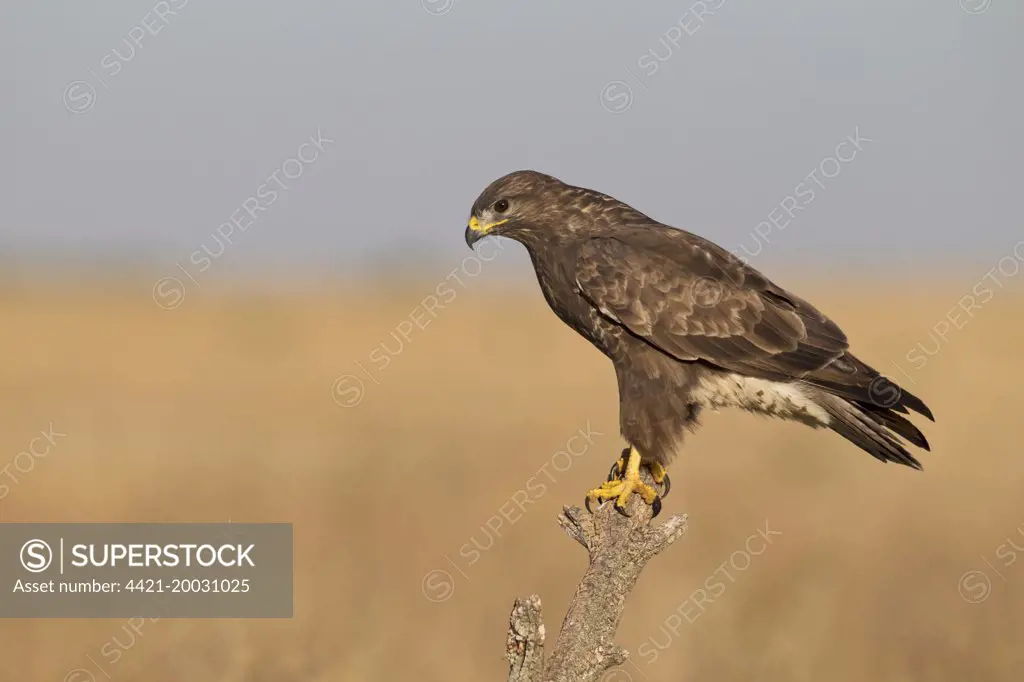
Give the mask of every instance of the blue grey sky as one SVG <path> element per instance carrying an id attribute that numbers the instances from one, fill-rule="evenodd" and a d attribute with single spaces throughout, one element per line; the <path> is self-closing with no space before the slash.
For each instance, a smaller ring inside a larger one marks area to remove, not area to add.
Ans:
<path id="1" fill-rule="evenodd" d="M 840 269 L 882 266 L 919 270 L 992 264 L 1024 237 L 1019 205 L 1024 149 L 1021 67 L 1024 63 L 1024 6 L 1010 0 L 797 0 L 777 4 L 754 0 L 658 1 L 442 0 L 266 2 L 262 0 L 49 0 L 5 6 L 9 104 L 0 122 L 9 158 L 3 184 L 14 195 L 5 203 L 0 244 L 9 263 L 45 259 L 140 263 L 160 269 L 195 260 L 196 251 L 211 250 L 220 269 L 358 272 L 382 263 L 420 264 L 454 262 L 466 254 L 462 235 L 470 203 L 490 180 L 514 169 L 531 168 L 614 195 L 664 222 L 699 232 L 735 252 L 745 248 L 764 269 L 817 257 Z M 231 238 L 227 248 L 213 235 L 219 229 Z"/>

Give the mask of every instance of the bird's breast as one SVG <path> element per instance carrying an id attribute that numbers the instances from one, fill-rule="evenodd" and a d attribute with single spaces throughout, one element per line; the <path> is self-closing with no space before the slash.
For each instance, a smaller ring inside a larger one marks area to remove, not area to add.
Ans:
<path id="1" fill-rule="evenodd" d="M 568 326 L 576 331 L 607 355 L 611 356 L 616 346 L 616 326 L 603 318 L 581 294 L 574 279 L 563 269 L 563 265 L 559 258 L 548 258 L 540 257 L 531 250 L 531 256 L 542 293 L 551 310 Z"/>

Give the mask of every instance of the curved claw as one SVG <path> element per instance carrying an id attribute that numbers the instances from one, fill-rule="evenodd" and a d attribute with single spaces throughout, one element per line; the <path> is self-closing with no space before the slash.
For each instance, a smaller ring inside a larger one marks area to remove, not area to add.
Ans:
<path id="1" fill-rule="evenodd" d="M 588 512 L 589 513 L 593 514 L 593 511 L 591 509 L 591 498 L 588 494 L 585 498 L 585 507 Z"/>
<path id="2" fill-rule="evenodd" d="M 666 498 L 671 490 L 671 480 L 667 472 L 664 476 L 663 482 L 664 486 L 664 490 L 662 494 L 661 493 L 661 498 Z"/>
<path id="3" fill-rule="evenodd" d="M 652 519 L 658 516 L 661 511 L 662 507 L 662 497 L 658 495 L 654 500 L 651 506 L 653 512 Z"/>
<path id="4" fill-rule="evenodd" d="M 607 480 L 609 482 L 620 478 L 625 470 L 630 450 L 627 447 L 623 452 L 619 459 L 611 466 Z"/>
<path id="5" fill-rule="evenodd" d="M 625 507 L 620 507 L 617 501 L 614 505 L 615 510 L 623 516 L 630 519 L 631 515 L 626 511 Z"/>

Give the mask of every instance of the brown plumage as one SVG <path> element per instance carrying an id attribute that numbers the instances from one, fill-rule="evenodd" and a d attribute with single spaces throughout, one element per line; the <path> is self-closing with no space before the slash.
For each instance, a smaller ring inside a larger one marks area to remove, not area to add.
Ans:
<path id="1" fill-rule="evenodd" d="M 466 238 L 468 245 L 487 235 L 501 235 L 521 242 L 529 253 L 546 300 L 556 314 L 612 360 L 619 384 L 621 433 L 646 462 L 668 463 L 702 409 L 732 406 L 835 431 L 878 459 L 921 468 L 899 438 L 928 450 L 926 438 L 905 416 L 909 409 L 933 419 L 924 403 L 848 352 L 847 337 L 837 325 L 808 302 L 782 288 L 726 250 L 694 234 L 665 225 L 604 194 L 566 184 L 542 173 L 520 171 L 500 178 L 487 187 L 474 204 Z"/>

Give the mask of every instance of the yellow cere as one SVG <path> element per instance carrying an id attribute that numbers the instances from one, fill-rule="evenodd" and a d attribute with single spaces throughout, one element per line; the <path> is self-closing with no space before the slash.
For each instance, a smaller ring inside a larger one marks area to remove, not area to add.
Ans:
<path id="1" fill-rule="evenodd" d="M 485 233 L 493 228 L 509 221 L 509 218 L 494 222 L 485 224 L 481 224 L 476 216 L 472 216 L 468 225 L 469 229 L 475 232 Z"/>

